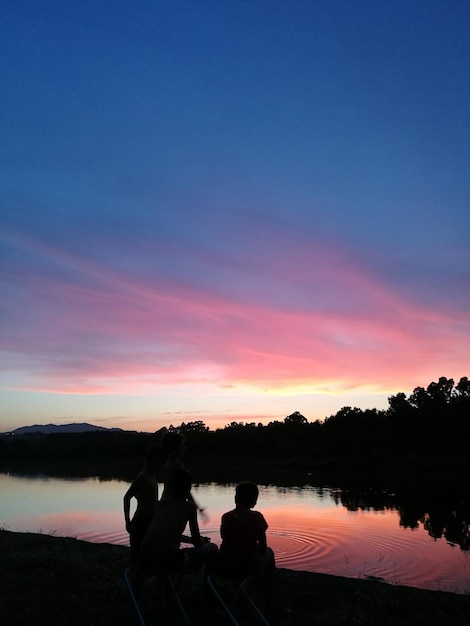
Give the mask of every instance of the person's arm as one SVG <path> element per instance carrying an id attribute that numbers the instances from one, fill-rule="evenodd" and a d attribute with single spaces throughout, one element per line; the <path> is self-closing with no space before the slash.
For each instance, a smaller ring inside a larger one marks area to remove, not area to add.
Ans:
<path id="1" fill-rule="evenodd" d="M 133 482 L 125 494 L 123 500 L 124 509 L 125 525 L 127 532 L 130 532 L 130 503 L 132 498 L 135 494 L 135 482 Z"/>
<path id="2" fill-rule="evenodd" d="M 197 547 L 205 543 L 201 537 L 197 519 L 197 506 L 193 503 L 192 503 L 190 516 L 188 521 L 189 525 L 191 540 L 194 546 Z"/>
<path id="3" fill-rule="evenodd" d="M 267 546 L 267 542 L 266 533 L 267 532 L 263 531 L 260 533 L 259 542 L 259 549 L 262 554 L 266 553 Z"/>
<path id="4" fill-rule="evenodd" d="M 268 526 L 262 514 L 258 514 L 260 515 L 259 524 L 260 522 L 259 533 L 259 539 L 258 537 L 259 545 L 259 550 L 263 555 L 266 551 L 267 547 L 267 542 L 266 531 Z"/>
<path id="5" fill-rule="evenodd" d="M 201 508 L 190 491 L 190 493 L 188 499 L 196 505 L 197 510 L 201 515 L 204 521 L 207 521 L 208 517 L 206 512 L 205 511 L 206 509 L 202 507 Z"/>

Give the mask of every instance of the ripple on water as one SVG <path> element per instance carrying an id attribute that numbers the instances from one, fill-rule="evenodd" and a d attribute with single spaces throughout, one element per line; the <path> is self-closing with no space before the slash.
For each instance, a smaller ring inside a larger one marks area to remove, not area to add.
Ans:
<path id="1" fill-rule="evenodd" d="M 469 592 L 468 580 L 465 585 L 465 574 L 462 570 L 462 556 L 456 548 L 454 566 L 449 561 L 450 546 L 443 539 L 438 546 L 423 532 L 418 535 L 414 532 L 397 528 L 395 532 L 371 532 L 370 528 L 353 526 L 332 520 L 327 523 L 305 523 L 301 531 L 274 525 L 269 528 L 269 544 L 275 552 L 277 566 L 291 569 L 311 571 L 357 578 L 376 577 L 390 583 L 432 589 L 444 589 L 443 581 L 446 581 L 445 590 L 455 592 Z"/>
<path id="2" fill-rule="evenodd" d="M 358 578 L 375 577 L 390 583 L 464 593 L 470 592 L 469 583 L 470 559 L 463 559 L 460 549 L 451 547 L 442 539 L 434 542 L 423 529 L 413 531 L 400 528 L 396 522 L 376 525 L 364 520 L 358 525 L 357 519 L 326 517 L 292 519 L 270 519 L 268 542 L 275 552 L 277 566 L 281 567 Z M 123 526 L 108 525 L 104 519 L 100 523 L 87 513 L 62 514 L 58 526 L 54 524 L 51 528 L 61 527 L 59 533 L 96 543 L 108 543 L 122 545 L 129 545 L 128 535 Z M 213 522 L 201 527 L 201 532 L 220 546 L 219 526 Z M 47 515 L 43 520 L 43 528 L 49 528 Z"/>
<path id="3" fill-rule="evenodd" d="M 334 524 L 327 526 L 303 527 L 299 533 L 299 528 L 279 528 L 274 525 L 269 528 L 269 544 L 275 552 L 277 564 L 281 567 L 310 570 L 315 569 L 317 563 L 327 561 L 330 554 L 336 550 L 340 543 L 339 536 Z"/>

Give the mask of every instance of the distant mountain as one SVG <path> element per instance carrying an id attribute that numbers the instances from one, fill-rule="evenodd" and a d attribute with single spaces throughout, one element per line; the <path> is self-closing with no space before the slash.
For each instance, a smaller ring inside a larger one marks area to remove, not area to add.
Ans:
<path id="1" fill-rule="evenodd" d="M 40 425 L 24 426 L 8 432 L 8 434 L 20 435 L 38 433 L 48 434 L 53 433 L 79 433 L 93 431 L 121 431 L 124 429 L 116 428 L 107 428 L 86 423 L 74 423 L 70 424 L 54 425 L 56 424 Z"/>

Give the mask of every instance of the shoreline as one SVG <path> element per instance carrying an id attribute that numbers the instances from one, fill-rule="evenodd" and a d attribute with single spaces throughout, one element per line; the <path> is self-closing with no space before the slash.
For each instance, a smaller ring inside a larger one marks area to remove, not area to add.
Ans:
<path id="1" fill-rule="evenodd" d="M 0 588 L 3 626 L 46 626 L 64 620 L 71 625 L 112 626 L 126 626 L 137 623 L 133 607 L 123 580 L 123 573 L 128 564 L 129 547 L 110 544 L 96 544 L 81 540 L 33 533 L 19 533 L 1 529 L 0 534 L 1 566 L 2 578 L 5 582 Z M 275 578 L 277 609 L 272 625 L 319 626 L 334 626 L 342 624 L 389 625 L 469 626 L 470 622 L 470 595 L 397 586 L 372 580 L 343 578 L 338 576 L 285 569 L 277 569 Z M 192 624 L 217 624 L 220 620 L 211 621 L 201 602 L 201 581 L 199 576 L 188 576 L 183 579 L 182 591 Z"/>

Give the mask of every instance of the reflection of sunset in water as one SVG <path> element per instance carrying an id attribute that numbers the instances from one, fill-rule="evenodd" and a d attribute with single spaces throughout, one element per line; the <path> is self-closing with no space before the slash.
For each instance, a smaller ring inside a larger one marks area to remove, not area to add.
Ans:
<path id="1" fill-rule="evenodd" d="M 434 541 L 425 532 L 406 530 L 399 526 L 397 512 L 384 512 L 350 513 L 344 507 L 315 511 L 310 515 L 291 506 L 287 512 L 283 509 L 270 511 L 269 520 L 270 545 L 275 549 L 278 565 L 282 567 L 355 577 L 371 576 L 381 578 L 390 583 L 453 591 L 468 589 L 464 574 L 470 567 L 470 559 L 457 548 L 452 549 L 444 540 Z M 460 568 L 462 575 L 461 581 L 456 573 Z"/>
<path id="2" fill-rule="evenodd" d="M 327 489 L 320 491 L 312 487 L 288 489 L 262 486 L 257 507 L 265 516 L 269 525 L 268 542 L 275 552 L 278 567 L 354 577 L 377 577 L 389 583 L 470 593 L 470 554 L 442 539 L 433 539 L 421 523 L 416 530 L 401 527 L 399 512 L 390 507 L 380 511 L 370 510 L 349 511 L 334 498 L 335 494 Z M 128 485 L 120 481 L 37 479 L 0 475 L 0 484 L 3 498 L 0 519 L 0 526 L 10 530 L 52 533 L 58 536 L 70 536 L 90 541 L 129 545 L 122 510 L 122 498 Z M 209 520 L 201 523 L 201 532 L 220 544 L 219 527 L 221 515 L 233 507 L 234 485 L 209 484 L 194 487 L 196 500 L 208 508 Z"/>

